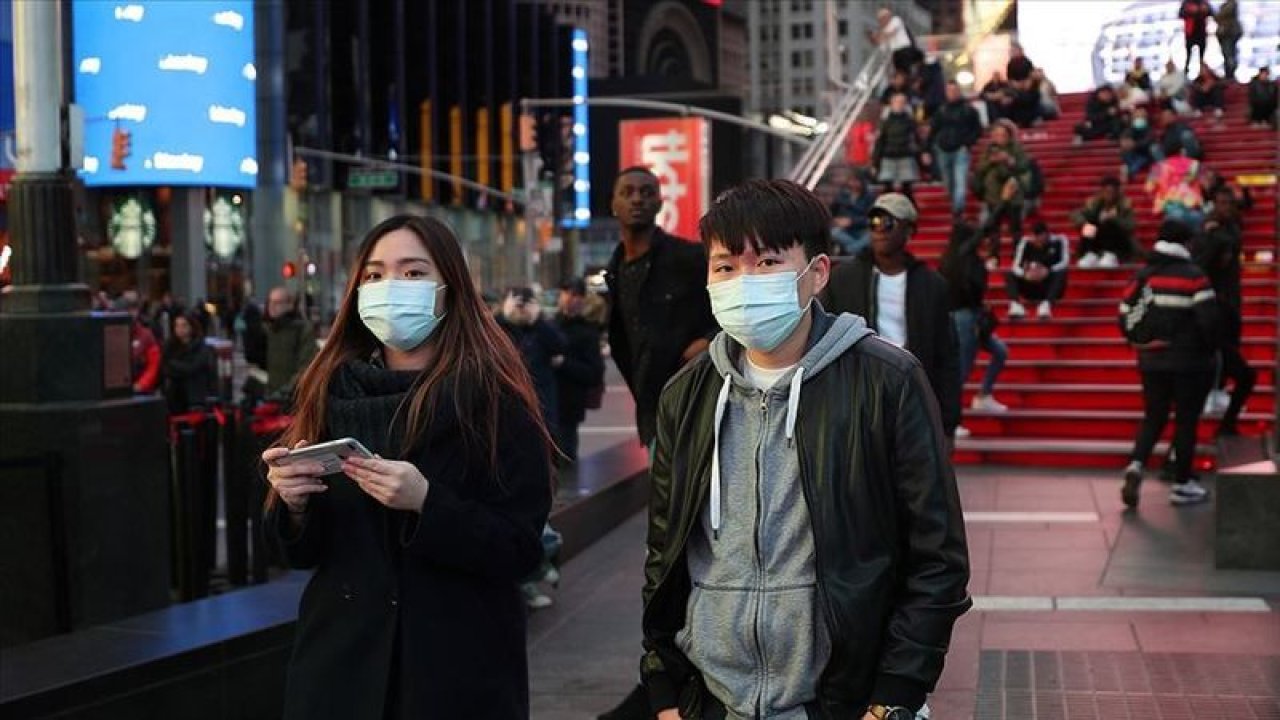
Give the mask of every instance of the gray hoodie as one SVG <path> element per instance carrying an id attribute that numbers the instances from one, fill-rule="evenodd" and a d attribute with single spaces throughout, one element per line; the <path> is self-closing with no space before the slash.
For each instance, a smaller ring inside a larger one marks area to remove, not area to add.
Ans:
<path id="1" fill-rule="evenodd" d="M 692 533 L 687 546 L 687 562 L 692 587 L 687 606 L 685 627 L 677 634 L 676 643 L 702 675 L 710 693 L 725 705 L 731 718 L 806 719 L 804 704 L 817 698 L 817 684 L 830 656 L 830 641 L 817 590 L 814 537 L 801 483 L 798 455 L 793 439 L 805 381 L 821 372 L 871 332 L 862 318 L 849 314 L 830 316 L 818 307 L 808 350 L 798 365 L 765 393 L 753 388 L 741 372 L 743 348 L 722 332 L 711 343 L 710 359 L 724 383 L 718 396 L 710 500 L 700 518 L 701 531 Z"/>

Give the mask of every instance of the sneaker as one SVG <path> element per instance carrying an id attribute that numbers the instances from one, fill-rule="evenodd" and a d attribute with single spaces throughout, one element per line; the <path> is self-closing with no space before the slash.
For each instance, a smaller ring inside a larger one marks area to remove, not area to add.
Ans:
<path id="1" fill-rule="evenodd" d="M 985 264 L 986 268 L 989 272 L 996 272 L 999 268 L 999 259 L 996 257 L 988 257 Z"/>
<path id="2" fill-rule="evenodd" d="M 1170 493 L 1170 502 L 1174 505 L 1187 505 L 1207 501 L 1210 492 L 1194 479 L 1188 479 L 1182 482 L 1173 484 Z"/>
<path id="3" fill-rule="evenodd" d="M 1143 476 L 1142 466 L 1135 461 L 1129 463 L 1124 472 L 1123 478 L 1124 480 L 1121 493 L 1123 502 L 1128 508 L 1132 509 L 1138 507 L 1140 494 L 1139 491 Z"/>
<path id="4" fill-rule="evenodd" d="M 1103 268 L 1117 268 L 1119 265 L 1119 259 L 1113 252 L 1105 252 L 1098 262 L 1098 267 Z"/>
<path id="5" fill-rule="evenodd" d="M 1100 260 L 1099 256 L 1093 253 L 1087 253 L 1078 260 L 1077 266 L 1081 268 L 1092 268 L 1097 266 Z"/>
<path id="6" fill-rule="evenodd" d="M 1220 119 L 1223 117 L 1224 113 L 1223 109 L 1219 108 L 1215 108 L 1214 113 L 1215 119 Z"/>
<path id="7" fill-rule="evenodd" d="M 554 588 L 558 587 L 561 576 L 557 568 L 553 565 L 548 563 L 544 572 L 541 578 L 541 582 L 546 582 Z"/>
<path id="8" fill-rule="evenodd" d="M 1038 305 L 1037 312 L 1037 317 L 1040 319 L 1048 319 L 1052 317 L 1052 310 L 1051 305 L 1047 300 L 1042 302 Z"/>
<path id="9" fill-rule="evenodd" d="M 1118 172 L 1120 181 L 1123 184 L 1127 184 L 1130 179 L 1130 173 L 1128 165 L 1121 165 Z"/>
<path id="10" fill-rule="evenodd" d="M 962 438 L 967 438 L 971 436 L 971 431 L 967 428 L 962 425 L 958 425 L 955 430 L 955 436 L 957 439 Z"/>
<path id="11" fill-rule="evenodd" d="M 536 583 L 525 583 L 521 585 L 521 590 L 527 607 L 532 610 L 543 609 L 551 606 L 553 602 L 551 598 L 541 592 Z"/>
<path id="12" fill-rule="evenodd" d="M 1225 412 L 1230 403 L 1231 396 L 1228 392 L 1221 390 L 1212 390 L 1207 397 L 1203 410 L 1203 414 L 1207 416 L 1220 416 Z"/>
<path id="13" fill-rule="evenodd" d="M 974 410 L 993 412 L 1006 412 L 1009 407 L 997 401 L 992 395 L 977 394 L 972 398 L 971 407 Z"/>
<path id="14" fill-rule="evenodd" d="M 1080 135 L 1076 135 L 1073 137 L 1072 146 L 1079 146 L 1083 145 L 1084 140 Z"/>
<path id="15" fill-rule="evenodd" d="M 1008 315 L 1009 318 L 1020 318 L 1025 317 L 1026 313 L 1025 307 L 1019 301 L 1011 301 L 1009 306 Z"/>

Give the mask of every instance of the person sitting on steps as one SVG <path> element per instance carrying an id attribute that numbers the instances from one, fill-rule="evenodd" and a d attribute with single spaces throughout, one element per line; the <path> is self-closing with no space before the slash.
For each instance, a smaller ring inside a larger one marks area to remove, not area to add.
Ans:
<path id="1" fill-rule="evenodd" d="M 1008 317 L 1013 320 L 1027 315 L 1022 300 L 1039 301 L 1037 315 L 1041 320 L 1052 317 L 1052 305 L 1062 297 L 1066 287 L 1069 252 L 1067 237 L 1060 234 L 1051 234 L 1045 221 L 1037 221 L 1033 227 L 1033 234 L 1021 239 L 1017 247 L 1012 267 L 1006 274 L 1006 287 L 1010 302 Z"/>

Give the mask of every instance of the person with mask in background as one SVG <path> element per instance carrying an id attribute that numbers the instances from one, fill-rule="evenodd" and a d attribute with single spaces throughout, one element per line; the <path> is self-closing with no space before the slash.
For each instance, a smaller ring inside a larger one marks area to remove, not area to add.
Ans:
<path id="1" fill-rule="evenodd" d="M 723 193 L 699 224 L 708 253 L 707 288 L 721 332 L 705 354 L 674 378 L 662 396 L 653 469 L 645 572 L 642 671 L 652 713 L 660 720 L 684 718 L 829 718 L 912 720 L 940 676 L 954 621 L 972 605 L 965 588 L 969 573 L 963 518 L 937 405 L 919 363 L 911 354 L 879 338 L 856 315 L 828 313 L 816 300 L 830 277 L 830 216 L 820 200 L 799 185 L 785 180 L 754 180 Z"/>
<path id="2" fill-rule="evenodd" d="M 308 366 L 317 351 L 313 326 L 300 313 L 295 295 L 286 287 L 274 287 L 268 294 L 266 329 L 266 345 L 267 395 L 289 395 L 299 374 Z"/>
<path id="3" fill-rule="evenodd" d="M 554 321 L 565 341 L 564 361 L 555 369 L 558 388 L 558 418 L 559 446 L 568 463 L 576 463 L 579 457 L 579 427 L 584 420 L 588 409 L 599 409 L 604 389 L 604 364 L 601 352 L 599 326 L 586 317 L 588 295 L 585 284 L 581 279 L 575 279 L 561 286 L 558 301 L 558 312 Z"/>
<path id="4" fill-rule="evenodd" d="M 300 604 L 284 693 L 284 720 L 323 718 L 474 718 L 525 720 L 530 714 L 526 644 L 527 610 L 517 585 L 543 561 L 542 533 L 551 504 L 554 442 L 543 421 L 532 382 L 514 345 L 484 304 L 473 283 L 456 234 L 435 218 L 399 215 L 374 226 L 359 244 L 327 343 L 298 379 L 294 417 L 280 444 L 262 453 L 271 486 L 266 522 L 292 568 L 314 570 Z M 348 456 L 333 476 L 316 460 L 286 461 L 291 449 L 349 437 L 361 443 L 373 457 Z"/>
<path id="5" fill-rule="evenodd" d="M 169 404 L 171 414 L 185 413 L 195 408 L 208 407 L 209 398 L 217 399 L 217 377 L 216 358 L 212 349 L 204 341 L 203 332 L 194 314 L 179 314 L 173 317 L 170 337 L 164 346 L 163 359 L 164 394 Z"/>
<path id="6" fill-rule="evenodd" d="M 915 230 L 918 215 L 914 204 L 903 195 L 891 193 L 879 197 L 870 214 L 871 246 L 860 255 L 834 268 L 823 302 L 835 313 L 847 312 L 862 317 L 881 339 L 906 349 L 915 355 L 921 364 L 941 410 L 942 425 L 948 438 L 952 437 L 960 419 L 960 352 L 950 313 L 949 292 L 945 279 L 906 249 Z"/>

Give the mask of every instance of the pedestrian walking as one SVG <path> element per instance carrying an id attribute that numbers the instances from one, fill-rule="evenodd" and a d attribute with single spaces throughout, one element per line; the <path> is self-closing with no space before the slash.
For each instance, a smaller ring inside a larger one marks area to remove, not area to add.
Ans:
<path id="1" fill-rule="evenodd" d="M 276 287 L 271 290 L 268 297 L 266 328 L 266 345 L 267 395 L 281 394 L 290 395 L 298 376 L 309 364 L 317 351 L 314 328 L 302 315 L 298 308 L 296 296 L 286 287 Z"/>
<path id="2" fill-rule="evenodd" d="M 599 326 L 586 317 L 587 303 L 587 290 L 582 279 L 574 279 L 561 288 L 555 322 L 565 341 L 564 360 L 556 369 L 559 398 L 559 445 L 561 452 L 569 463 L 576 463 L 579 457 L 579 427 L 585 419 L 587 409 L 597 409 L 601 406 L 604 389 L 604 363 L 601 351 Z"/>

